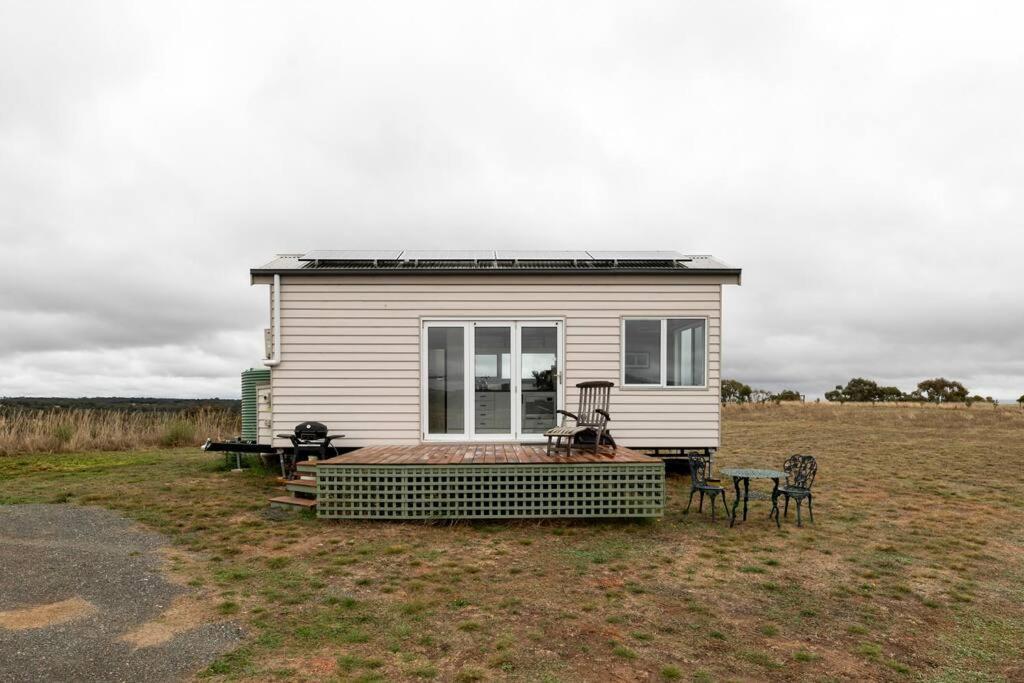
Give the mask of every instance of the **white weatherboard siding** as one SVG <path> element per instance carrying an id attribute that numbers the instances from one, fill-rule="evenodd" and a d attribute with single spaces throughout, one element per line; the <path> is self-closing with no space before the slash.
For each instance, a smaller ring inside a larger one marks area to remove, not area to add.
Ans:
<path id="1" fill-rule="evenodd" d="M 548 318 L 564 320 L 566 409 L 572 411 L 577 403 L 576 383 L 587 380 L 610 380 L 616 383 L 611 399 L 612 431 L 620 444 L 637 447 L 717 447 L 719 443 L 719 409 L 721 285 L 734 279 L 701 276 L 612 275 L 549 275 L 281 276 L 281 364 L 272 370 L 273 433 L 289 432 L 301 420 L 318 420 L 347 435 L 343 445 L 420 444 L 420 361 L 422 320 L 438 318 L 489 319 Z M 620 389 L 620 319 L 632 316 L 671 317 L 708 317 L 708 385 L 706 389 Z M 258 277 L 255 283 L 268 283 L 270 278 Z M 277 438 L 274 445 L 288 445 Z"/>

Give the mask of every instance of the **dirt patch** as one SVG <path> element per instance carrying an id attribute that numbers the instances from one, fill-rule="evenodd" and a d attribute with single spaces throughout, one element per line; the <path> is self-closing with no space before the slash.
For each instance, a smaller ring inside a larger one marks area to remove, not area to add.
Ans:
<path id="1" fill-rule="evenodd" d="M 210 602 L 211 597 L 207 591 L 193 591 L 188 594 L 180 596 L 173 601 L 170 607 L 152 619 L 121 635 L 118 640 L 132 645 L 134 649 L 160 646 L 170 641 L 179 634 L 186 633 L 205 624 L 211 624 L 224 621 L 215 614 Z M 197 562 L 195 557 L 167 548 L 162 548 L 157 551 L 162 558 L 162 574 L 170 583 L 183 587 L 187 585 L 189 569 L 193 569 Z"/>
<path id="2" fill-rule="evenodd" d="M 158 646 L 167 643 L 180 633 L 188 632 L 202 624 L 214 621 L 210 616 L 207 609 L 200 603 L 188 597 L 181 597 L 174 601 L 171 607 L 162 613 L 156 618 L 121 636 L 118 640 L 131 644 L 135 649 Z"/>
<path id="3" fill-rule="evenodd" d="M 0 681 L 59 681 L 145 680 L 149 683 L 177 682 L 195 673 L 240 642 L 241 629 L 218 618 L 206 618 L 197 607 L 216 604 L 190 586 L 175 583 L 173 576 L 188 568 L 190 554 L 168 552 L 166 538 L 142 528 L 117 513 L 96 508 L 61 505 L 0 505 L 0 605 Z"/>
<path id="4" fill-rule="evenodd" d="M 32 607 L 0 612 L 0 628 L 11 630 L 35 629 L 62 624 L 94 613 L 98 610 L 92 603 L 79 597 L 75 597 L 63 601 Z"/>

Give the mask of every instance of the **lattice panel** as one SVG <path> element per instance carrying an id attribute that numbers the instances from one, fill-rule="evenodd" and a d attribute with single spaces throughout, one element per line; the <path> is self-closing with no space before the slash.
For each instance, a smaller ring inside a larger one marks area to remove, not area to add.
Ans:
<path id="1" fill-rule="evenodd" d="M 659 462 L 639 464 L 507 465 L 437 465 L 431 466 L 321 465 L 318 469 L 317 515 L 324 518 L 363 518 L 386 519 L 561 517 L 653 517 L 662 515 L 665 495 L 664 464 Z"/>

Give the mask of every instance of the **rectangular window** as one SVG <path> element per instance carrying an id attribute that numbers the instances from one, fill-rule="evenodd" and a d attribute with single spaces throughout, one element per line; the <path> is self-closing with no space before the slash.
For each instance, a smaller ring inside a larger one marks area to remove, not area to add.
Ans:
<path id="1" fill-rule="evenodd" d="M 662 319 L 626 319 L 623 323 L 623 385 L 628 386 L 673 387 L 702 387 L 706 385 L 706 346 L 707 320 L 700 318 L 666 318 Z"/>
<path id="2" fill-rule="evenodd" d="M 666 386 L 703 386 L 705 382 L 705 335 L 706 321 L 691 319 L 667 319 L 666 324 L 667 355 L 666 362 Z"/>
<path id="3" fill-rule="evenodd" d="M 624 370 L 625 384 L 638 385 L 662 385 L 661 364 L 661 320 L 625 320 L 625 359 Z"/>

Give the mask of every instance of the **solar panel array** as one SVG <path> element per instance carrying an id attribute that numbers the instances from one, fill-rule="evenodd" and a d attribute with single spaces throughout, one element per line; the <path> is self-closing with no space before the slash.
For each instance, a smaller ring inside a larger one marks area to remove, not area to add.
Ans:
<path id="1" fill-rule="evenodd" d="M 709 255 L 684 255 L 674 251 L 598 251 L 576 250 L 550 251 L 528 250 L 318 250 L 302 254 L 285 254 L 262 266 L 251 270 L 252 274 L 304 271 L 308 273 L 400 273 L 404 272 L 473 273 L 515 272 L 522 273 L 681 273 L 722 274 L 739 275 L 741 271 Z"/>
<path id="2" fill-rule="evenodd" d="M 309 252 L 303 255 L 299 260 L 308 261 L 346 261 L 359 260 L 366 261 L 389 260 L 399 260 L 402 254 L 402 250 L 319 250 Z"/>
<path id="3" fill-rule="evenodd" d="M 653 260 L 686 260 L 688 259 L 678 252 L 672 251 L 588 251 L 587 253 L 595 260 L 611 260 L 630 261 Z"/>
<path id="4" fill-rule="evenodd" d="M 688 261 L 687 257 L 675 251 L 594 251 L 576 250 L 554 251 L 522 250 L 319 250 L 306 253 L 298 260 L 313 262 L 371 261 L 376 262 L 410 262 L 429 261 L 433 262 L 498 261 L 529 261 L 542 262 L 551 261 L 574 262 L 611 261 Z"/>

